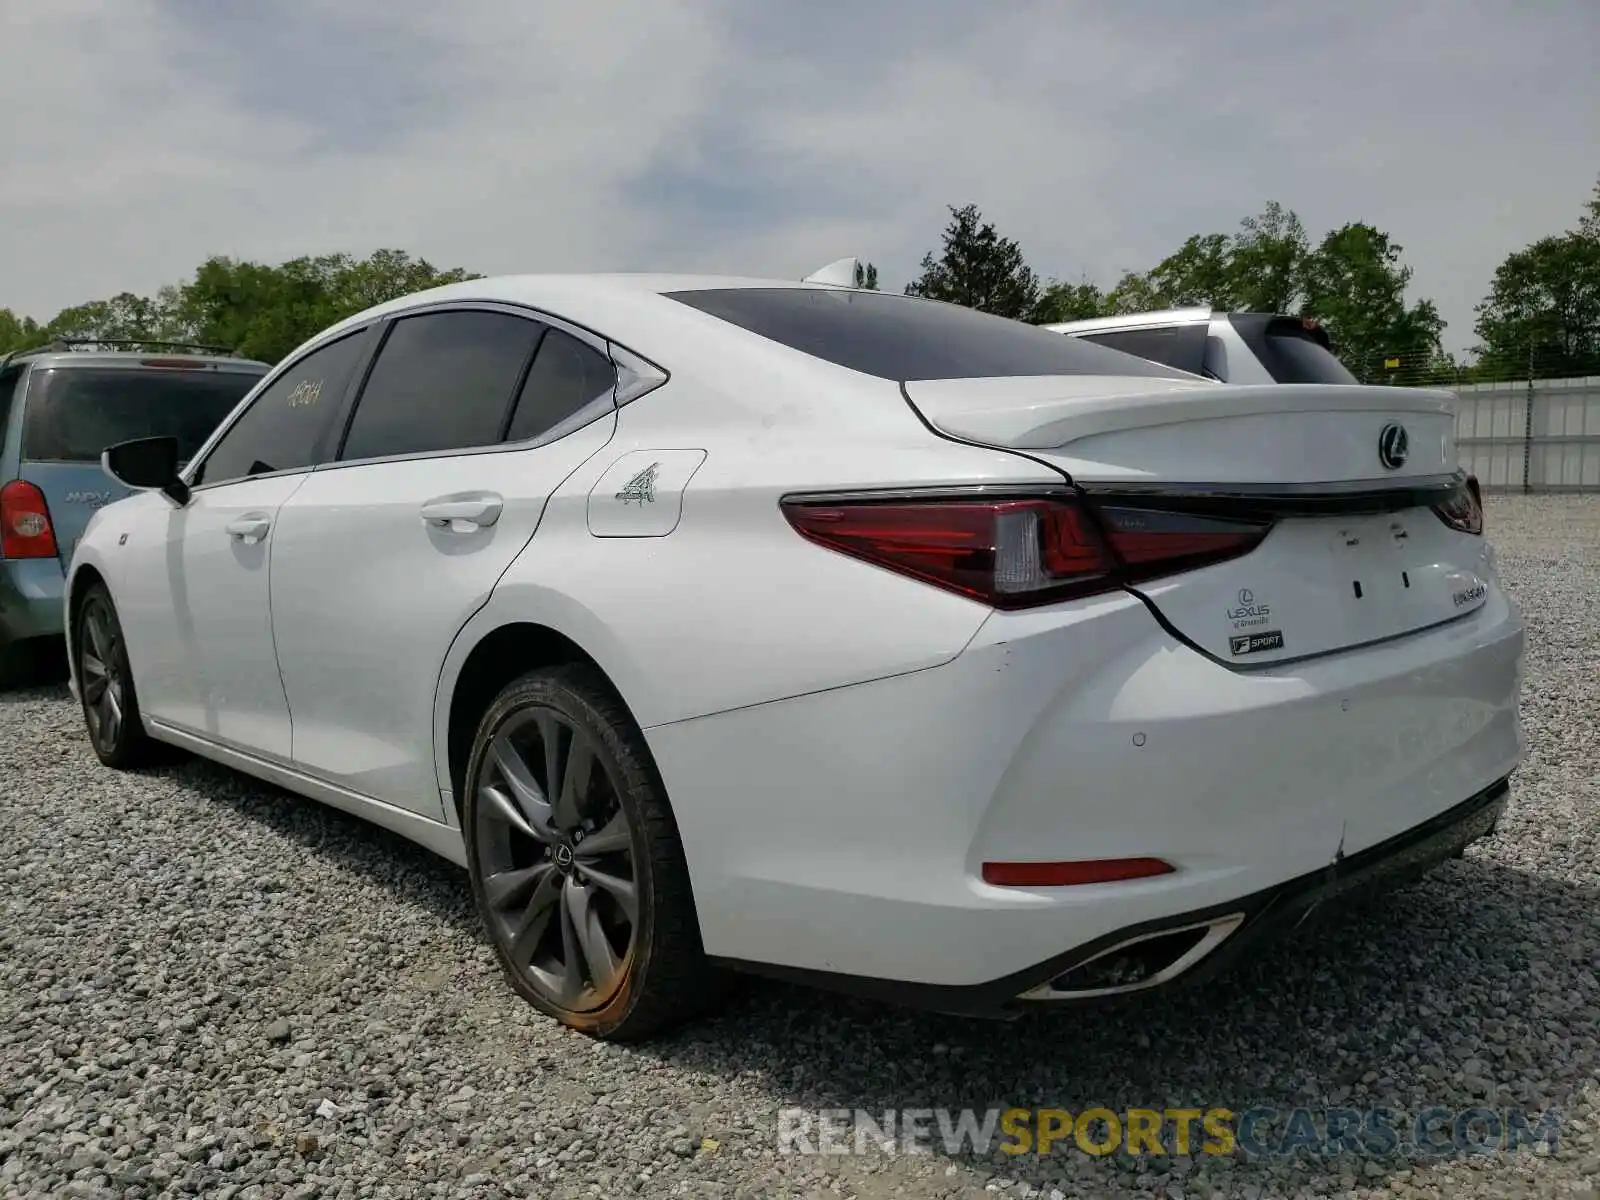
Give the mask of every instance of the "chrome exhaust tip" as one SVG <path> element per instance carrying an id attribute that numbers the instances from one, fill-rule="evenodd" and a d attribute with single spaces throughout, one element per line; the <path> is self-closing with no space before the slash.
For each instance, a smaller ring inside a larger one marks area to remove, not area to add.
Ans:
<path id="1" fill-rule="evenodd" d="M 1127 994 L 1158 986 L 1183 974 L 1208 955 L 1243 924 L 1246 914 L 1238 913 L 1141 935 L 1118 943 L 1048 981 L 1021 994 L 1017 1000 L 1028 1002 L 1084 999 Z"/>

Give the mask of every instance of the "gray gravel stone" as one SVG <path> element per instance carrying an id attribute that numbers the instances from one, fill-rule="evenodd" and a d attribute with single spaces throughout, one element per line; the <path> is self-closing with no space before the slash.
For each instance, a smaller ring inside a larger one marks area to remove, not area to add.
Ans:
<path id="1" fill-rule="evenodd" d="M 0 1196 L 199 1195 L 248 1200 L 301 1196 L 757 1197 L 1226 1196 L 1585 1196 L 1600 1188 L 1600 862 L 1600 497 L 1490 497 L 1489 530 L 1530 626 L 1524 709 L 1530 752 L 1501 832 L 1403 892 L 1271 950 L 1206 988 L 1121 1010 L 1051 1014 L 1000 1026 L 932 1017 L 765 983 L 748 984 L 723 1015 L 650 1047 L 608 1048 L 557 1028 L 509 992 L 480 934 L 462 872 L 364 823 L 197 761 L 132 775 L 100 769 L 64 687 L 0 694 Z M 807 1156 L 776 1152 L 779 1109 L 1031 1106 L 1327 1108 L 1561 1108 L 1564 1124 L 1556 1153 L 1277 1159 L 1089 1156 L 1070 1146 L 1047 1157 L 956 1153 Z"/>

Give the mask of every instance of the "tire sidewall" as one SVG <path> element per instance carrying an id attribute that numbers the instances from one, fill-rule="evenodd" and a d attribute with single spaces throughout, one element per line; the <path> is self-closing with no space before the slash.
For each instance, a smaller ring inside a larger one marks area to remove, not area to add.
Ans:
<path id="1" fill-rule="evenodd" d="M 125 765 L 134 753 L 138 735 L 142 733 L 141 720 L 127 653 L 126 640 L 114 602 L 104 584 L 98 583 L 92 586 L 79 608 L 72 630 L 72 640 L 69 650 L 78 684 L 80 707 L 92 749 L 104 765 L 118 767 Z M 122 682 L 123 714 L 114 744 L 104 749 L 94 734 L 89 718 L 89 704 L 83 686 L 83 638 L 91 611 L 96 607 L 103 608 L 116 638 L 115 667 Z"/>
<path id="2" fill-rule="evenodd" d="M 536 672 L 514 681 L 501 693 L 480 722 L 465 776 L 462 803 L 462 833 L 475 905 L 497 959 L 518 994 L 543 1012 L 576 1029 L 602 1037 L 626 1023 L 648 981 L 654 955 L 655 907 L 655 871 L 647 824 L 640 813 L 641 790 L 659 788 L 651 772 L 625 740 L 630 731 L 619 730 L 590 702 L 583 689 L 572 685 L 558 672 Z M 549 707 L 581 729 L 594 743 L 597 760 L 611 778 L 628 827 L 638 896 L 639 918 L 635 928 L 629 965 L 619 990 L 600 1008 L 584 1012 L 566 1009 L 545 998 L 525 977 L 494 933 L 494 915 L 487 904 L 477 846 L 477 783 L 495 736 L 511 717 L 531 706 Z"/>

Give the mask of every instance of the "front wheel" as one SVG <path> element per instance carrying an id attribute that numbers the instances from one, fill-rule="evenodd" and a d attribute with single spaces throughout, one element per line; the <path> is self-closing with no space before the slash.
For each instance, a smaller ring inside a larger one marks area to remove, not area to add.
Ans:
<path id="1" fill-rule="evenodd" d="M 462 824 L 475 898 L 502 967 L 516 990 L 536 1007 L 574 1029 L 608 1040 L 637 1040 L 659 1032 L 701 1011 L 720 994 L 718 981 L 703 952 L 687 869 L 675 821 L 642 736 L 601 676 L 588 668 L 566 667 L 527 674 L 504 689 L 481 721 L 467 770 Z"/>
<path id="2" fill-rule="evenodd" d="M 109 590 L 98 582 L 90 587 L 79 611 L 72 642 L 79 692 L 91 745 L 102 763 L 113 768 L 124 769 L 150 764 L 160 757 L 156 743 L 145 733 L 121 627 Z"/>

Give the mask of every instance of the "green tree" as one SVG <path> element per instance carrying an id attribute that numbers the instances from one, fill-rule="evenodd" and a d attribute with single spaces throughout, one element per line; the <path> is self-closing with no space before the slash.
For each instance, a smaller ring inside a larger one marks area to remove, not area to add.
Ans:
<path id="1" fill-rule="evenodd" d="M 970 204 L 960 208 L 950 207 L 951 219 L 943 234 L 943 249 L 937 260 L 931 252 L 923 257 L 920 276 L 905 288 L 906 294 L 955 303 L 1008 318 L 1027 320 L 1035 314 L 1041 296 L 1041 283 L 1025 260 L 1017 241 L 999 236 L 993 224 L 983 221 L 976 205 Z"/>
<path id="2" fill-rule="evenodd" d="M 1158 288 L 1150 273 L 1126 272 L 1107 295 L 1105 305 L 1107 314 L 1122 315 L 1159 310 L 1170 306 L 1165 294 Z"/>
<path id="3" fill-rule="evenodd" d="M 1191 235 L 1180 249 L 1165 259 L 1148 273 L 1152 298 L 1160 299 L 1153 307 L 1206 306 L 1225 311 L 1237 308 L 1235 240 L 1224 234 Z"/>
<path id="4" fill-rule="evenodd" d="M 33 348 L 47 341 L 48 337 L 43 328 L 31 317 L 18 317 L 10 308 L 0 309 L 0 354 Z"/>
<path id="5" fill-rule="evenodd" d="M 1231 241 L 1228 258 L 1228 276 L 1233 287 L 1228 308 L 1241 311 L 1292 313 L 1299 311 L 1304 291 L 1304 271 L 1309 249 L 1308 238 L 1297 214 L 1272 200 L 1259 215 L 1245 218 Z"/>
<path id="6" fill-rule="evenodd" d="M 1600 372 L 1600 186 L 1598 182 L 1575 231 L 1543 238 L 1507 256 L 1494 273 L 1488 296 L 1478 306 L 1475 330 L 1479 337 L 1477 373 L 1484 378 L 1511 379 L 1536 376 L 1551 377 Z"/>
<path id="7" fill-rule="evenodd" d="M 860 289 L 867 290 L 879 290 L 878 270 L 875 265 L 869 262 L 864 264 L 858 263 L 855 272 L 855 286 Z"/>
<path id="8" fill-rule="evenodd" d="M 1093 318 L 1110 314 L 1107 297 L 1096 284 L 1088 281 L 1073 283 L 1057 280 L 1043 288 L 1031 319 L 1035 324 L 1046 324 Z"/>
<path id="9" fill-rule="evenodd" d="M 1441 352 L 1439 342 L 1445 325 L 1432 301 L 1425 298 L 1409 306 L 1405 297 L 1413 270 L 1401 263 L 1402 247 L 1383 232 L 1366 223 L 1350 223 L 1327 234 L 1314 250 L 1305 255 L 1299 272 L 1304 289 L 1304 312 L 1316 316 L 1327 329 L 1335 352 L 1356 377 L 1371 381 L 1382 377 L 1387 360 L 1398 359 L 1409 373 L 1433 368 Z"/>

